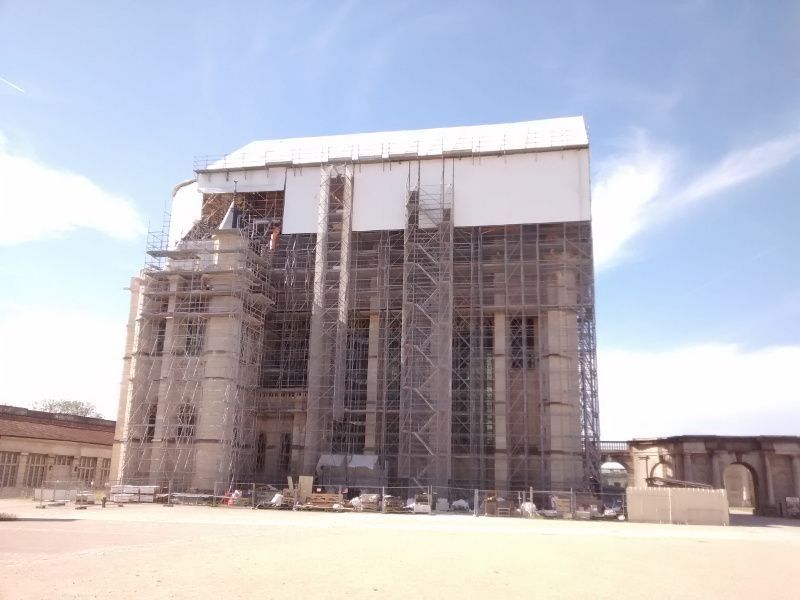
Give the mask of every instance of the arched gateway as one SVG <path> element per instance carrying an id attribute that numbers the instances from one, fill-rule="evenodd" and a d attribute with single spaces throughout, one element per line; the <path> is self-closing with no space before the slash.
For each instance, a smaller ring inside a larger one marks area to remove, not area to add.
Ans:
<path id="1" fill-rule="evenodd" d="M 624 466 L 627 473 L 629 486 L 645 487 L 648 477 L 662 477 L 727 489 L 730 507 L 754 510 L 755 514 L 774 515 L 785 515 L 791 498 L 800 497 L 800 436 L 674 436 L 676 437 L 637 439 L 626 442 L 601 442 L 602 460 L 615 462 Z"/>
<path id="2" fill-rule="evenodd" d="M 757 477 L 755 469 L 751 466 L 743 463 L 732 463 L 726 467 L 723 476 L 723 483 L 727 493 L 728 501 L 731 511 L 756 513 L 758 511 L 757 494 Z"/>

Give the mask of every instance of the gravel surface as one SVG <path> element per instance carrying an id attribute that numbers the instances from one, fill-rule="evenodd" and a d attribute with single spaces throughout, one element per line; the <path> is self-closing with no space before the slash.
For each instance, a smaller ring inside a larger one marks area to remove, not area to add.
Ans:
<path id="1" fill-rule="evenodd" d="M 736 516 L 732 527 L 675 526 L 609 522 L 585 522 L 509 519 L 448 515 L 428 516 L 257 511 L 237 508 L 140 505 L 75 510 L 72 506 L 37 509 L 31 501 L 0 500 L 0 511 L 16 514 L 20 520 L 0 523 L 0 599 L 199 599 L 411 598 L 507 599 L 524 598 L 682 598 L 800 598 L 800 522 Z"/>

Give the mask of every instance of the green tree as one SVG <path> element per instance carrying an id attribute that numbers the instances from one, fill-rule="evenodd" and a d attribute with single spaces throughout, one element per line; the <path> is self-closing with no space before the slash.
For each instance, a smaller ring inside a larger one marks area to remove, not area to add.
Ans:
<path id="1" fill-rule="evenodd" d="M 33 410 L 81 416 L 102 418 L 102 414 L 97 409 L 94 405 L 88 402 L 73 400 L 65 400 L 45 399 L 33 403 Z"/>

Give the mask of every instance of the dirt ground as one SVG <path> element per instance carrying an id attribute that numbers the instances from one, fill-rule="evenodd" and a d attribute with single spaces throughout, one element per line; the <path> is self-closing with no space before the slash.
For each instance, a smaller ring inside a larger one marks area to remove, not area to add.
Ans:
<path id="1" fill-rule="evenodd" d="M 75 510 L 73 506 L 37 509 L 31 501 L 0 500 L 0 511 L 16 514 L 21 520 L 0 523 L 0 599 L 189 599 L 422 598 L 474 598 L 504 600 L 520 598 L 760 598 L 800 599 L 800 523 L 739 516 L 731 527 L 709 527 L 508 519 L 449 515 L 427 516 L 256 511 L 247 509 L 141 505 Z"/>

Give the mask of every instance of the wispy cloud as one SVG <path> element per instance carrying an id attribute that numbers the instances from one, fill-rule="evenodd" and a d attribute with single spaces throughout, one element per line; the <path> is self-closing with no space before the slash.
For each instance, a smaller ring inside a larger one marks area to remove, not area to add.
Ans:
<path id="1" fill-rule="evenodd" d="M 348 17 L 358 4 L 358 0 L 347 0 L 329 12 L 324 12 L 327 16 L 323 26 L 310 41 L 317 51 L 321 51 L 328 47 L 336 35 L 342 31 Z"/>
<path id="2" fill-rule="evenodd" d="M 337 36 L 343 32 L 347 24 L 347 20 L 358 4 L 358 0 L 346 0 L 329 11 L 319 12 L 317 7 L 312 4 L 305 7 L 309 11 L 305 19 L 313 18 L 313 15 L 322 16 L 322 21 L 317 29 L 307 36 L 300 36 L 296 43 L 288 49 L 288 54 L 292 55 L 296 54 L 309 55 L 320 58 L 329 50 Z"/>
<path id="3" fill-rule="evenodd" d="M 3 83 L 17 91 L 21 93 L 26 93 L 24 89 L 8 80 L 1 77 L 0 78 L 0 83 Z"/>
<path id="4" fill-rule="evenodd" d="M 749 148 L 732 151 L 706 171 L 691 181 L 674 199 L 675 204 L 688 203 L 709 198 L 723 191 L 785 166 L 800 156 L 800 132 L 773 139 Z"/>
<path id="5" fill-rule="evenodd" d="M 648 122 L 668 122 L 674 119 L 675 111 L 691 93 L 691 85 L 686 76 L 664 76 L 656 82 L 622 76 L 618 70 L 609 70 L 607 61 L 609 49 L 593 49 L 593 54 L 582 56 L 582 60 L 567 61 L 562 69 L 563 74 L 560 80 L 565 90 L 565 102 L 572 106 L 592 106 L 596 110 L 600 107 L 616 111 L 622 111 L 630 117 Z M 564 48 L 564 55 L 572 55 L 573 48 Z M 554 38 L 550 43 L 560 45 L 563 40 Z M 546 56 L 549 51 L 543 50 Z"/>
<path id="6" fill-rule="evenodd" d="M 0 132 L 0 209 L 6 223 L 15 223 L 14 227 L 8 228 L 0 239 L 0 245 L 9 245 L 54 237 L 79 229 L 90 229 L 118 239 L 133 240 L 144 232 L 144 222 L 136 209 L 130 201 L 106 191 L 85 176 L 58 169 L 27 157 L 18 155 L 7 149 L 8 143 Z"/>
<path id="7" fill-rule="evenodd" d="M 403 24 L 384 30 L 379 38 L 370 42 L 363 53 L 364 59 L 360 67 L 354 75 L 353 82 L 347 93 L 348 101 L 351 113 L 355 116 L 362 116 L 368 113 L 370 109 L 374 104 L 373 93 L 380 85 L 382 76 L 387 72 L 387 67 L 393 54 L 397 47 L 397 43 L 406 28 Z"/>
<path id="8" fill-rule="evenodd" d="M 629 255 L 628 243 L 645 230 L 674 218 L 693 205 L 714 199 L 723 191 L 748 182 L 785 166 L 800 157 L 800 132 L 778 137 L 744 149 L 736 149 L 725 155 L 705 170 L 682 185 L 671 183 L 679 179 L 677 154 L 673 150 L 654 146 L 644 132 L 637 132 L 628 143 L 628 149 L 598 164 L 594 179 L 593 194 L 593 214 L 595 238 L 595 259 L 598 269 L 609 268 Z"/>
<path id="9" fill-rule="evenodd" d="M 800 363 L 800 346 L 778 346 L 749 351 L 732 344 L 703 344 L 658 351 L 638 351 L 600 348 L 598 360 L 602 436 L 606 439 L 618 439 L 699 433 L 744 435 L 795 434 L 800 418 L 800 395 L 794 381 L 796 365 Z"/>
<path id="10" fill-rule="evenodd" d="M 646 227 L 654 206 L 660 196 L 671 169 L 672 158 L 668 151 L 654 149 L 640 133 L 631 144 L 632 150 L 624 155 L 612 157 L 599 165 L 592 192 L 593 202 L 593 221 L 594 257 L 598 268 L 607 268 L 625 257 L 626 243 Z"/>

